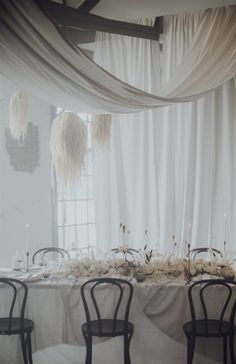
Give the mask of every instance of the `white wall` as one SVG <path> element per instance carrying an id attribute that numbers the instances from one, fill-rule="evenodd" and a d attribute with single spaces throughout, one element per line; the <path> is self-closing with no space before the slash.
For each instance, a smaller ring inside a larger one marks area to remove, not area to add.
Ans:
<path id="1" fill-rule="evenodd" d="M 52 244 L 52 215 L 51 182 L 50 148 L 49 147 L 50 129 L 51 109 L 49 105 L 37 98 L 31 96 L 29 104 L 29 121 L 38 126 L 39 136 L 39 147 L 40 151 L 39 164 L 33 172 L 16 172 L 10 164 L 10 157 L 6 150 L 5 143 L 5 130 L 8 126 L 8 116 L 9 100 L 11 95 L 20 89 L 0 75 L 0 267 L 6 267 L 11 266 L 12 258 L 16 250 L 24 250 L 26 245 L 26 224 L 30 224 L 29 231 L 29 244 L 31 253 L 40 247 L 47 246 Z"/>

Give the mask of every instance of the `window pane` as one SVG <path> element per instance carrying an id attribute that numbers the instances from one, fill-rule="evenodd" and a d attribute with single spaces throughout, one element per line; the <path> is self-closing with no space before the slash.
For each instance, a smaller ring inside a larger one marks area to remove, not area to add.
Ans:
<path id="1" fill-rule="evenodd" d="M 63 227 L 59 227 L 58 230 L 58 245 L 62 247 L 64 247 L 64 243 L 63 232 Z"/>
<path id="2" fill-rule="evenodd" d="M 86 225 L 80 225 L 78 226 L 77 227 L 77 244 L 78 248 L 80 248 L 84 247 L 88 245 L 88 226 Z"/>
<path id="3" fill-rule="evenodd" d="M 77 201 L 76 204 L 77 214 L 77 218 L 76 223 L 79 224 L 86 224 L 88 221 L 88 214 L 87 201 Z"/>
<path id="4" fill-rule="evenodd" d="M 65 186 L 61 186 L 59 185 L 57 189 L 58 200 L 73 200 L 75 195 L 75 189 L 72 187 L 68 187 L 66 188 Z"/>
<path id="5" fill-rule="evenodd" d="M 68 188 L 58 186 L 57 192 L 58 206 L 57 217 L 58 215 L 58 241 L 60 246 L 76 251 L 76 248 L 85 248 L 86 255 L 88 252 L 87 246 L 90 245 L 95 246 L 96 239 L 95 224 L 94 196 L 93 163 L 91 136 L 91 123 L 92 114 L 87 114 L 79 113 L 79 115 L 86 125 L 88 133 L 87 150 L 85 157 L 84 165 L 82 169 L 81 175 L 77 184 L 74 188 Z"/>
<path id="6" fill-rule="evenodd" d="M 64 224 L 67 225 L 74 225 L 75 223 L 75 202 L 73 201 L 67 201 L 65 202 L 64 203 L 64 220 Z"/>
<path id="7" fill-rule="evenodd" d="M 92 145 L 91 129 L 91 125 L 89 122 L 88 124 L 88 129 L 87 127 L 88 133 L 87 144 L 87 148 L 90 149 L 91 149 Z"/>
<path id="8" fill-rule="evenodd" d="M 75 240 L 75 230 L 74 226 L 72 227 L 65 227 L 65 243 L 66 247 L 69 246 L 71 246 Z"/>
<path id="9" fill-rule="evenodd" d="M 63 198 L 63 191 L 62 187 L 57 185 L 57 198 L 58 200 L 62 200 Z"/>
<path id="10" fill-rule="evenodd" d="M 88 201 L 88 222 L 90 222 L 90 223 L 95 221 L 94 205 L 94 201 L 93 200 L 89 200 L 91 201 Z"/>
<path id="11" fill-rule="evenodd" d="M 95 246 L 96 238 L 95 228 L 95 224 L 89 224 L 89 245 Z"/>
<path id="12" fill-rule="evenodd" d="M 87 177 L 83 176 L 81 176 L 77 187 L 76 190 L 76 199 L 86 199 L 87 197 L 87 189 L 88 191 L 87 184 Z"/>
<path id="13" fill-rule="evenodd" d="M 94 185 L 93 178 L 95 177 L 91 176 L 89 176 L 87 177 L 88 183 L 88 199 L 94 199 Z"/>
<path id="14" fill-rule="evenodd" d="M 93 173 L 93 166 L 92 153 L 90 150 L 87 155 L 87 173 L 88 175 L 92 175 Z"/>
<path id="15" fill-rule="evenodd" d="M 62 202 L 58 202 L 57 209 L 58 207 L 58 225 L 62 226 L 63 224 L 63 204 Z"/>

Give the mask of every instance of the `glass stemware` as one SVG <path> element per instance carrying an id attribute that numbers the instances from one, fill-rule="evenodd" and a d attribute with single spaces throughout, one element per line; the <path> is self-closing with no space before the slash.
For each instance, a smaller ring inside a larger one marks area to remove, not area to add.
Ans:
<path id="1" fill-rule="evenodd" d="M 22 271 L 23 265 L 23 258 L 22 253 L 21 253 L 18 251 L 17 250 L 14 256 L 13 255 L 12 264 L 12 269 L 15 271 Z"/>
<path id="2" fill-rule="evenodd" d="M 50 279 L 51 277 L 51 267 L 49 263 L 46 258 L 45 256 L 42 262 L 43 263 L 42 266 L 42 278 L 45 279 Z"/>

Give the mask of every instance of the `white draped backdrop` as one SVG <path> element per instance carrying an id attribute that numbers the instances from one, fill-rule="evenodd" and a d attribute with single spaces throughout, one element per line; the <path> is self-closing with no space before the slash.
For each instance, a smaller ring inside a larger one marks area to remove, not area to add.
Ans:
<path id="1" fill-rule="evenodd" d="M 235 186 L 236 182 L 235 168 L 236 158 L 236 87 L 235 80 L 231 79 L 218 89 L 201 100 L 186 104 L 180 104 L 134 114 L 113 115 L 112 134 L 109 148 L 96 147 L 94 155 L 95 169 L 97 236 L 98 243 L 105 250 L 118 241 L 118 225 L 123 222 L 131 231 L 131 240 L 138 246 L 144 246 L 144 230 L 148 230 L 147 242 L 156 245 L 163 251 L 170 249 L 173 233 L 178 242 L 191 239 L 191 247 L 210 245 L 223 249 L 223 241 L 227 238 L 229 250 L 234 250 L 234 243 L 236 236 L 235 220 L 236 216 Z M 203 13 L 197 13 L 165 17 L 165 30 L 162 53 L 157 42 L 116 35 L 98 33 L 96 41 L 94 59 L 107 70 L 123 80 L 137 87 L 156 94 L 161 84 L 173 74 L 189 45 L 202 17 Z M 150 24 L 151 20 L 146 20 L 144 24 Z M 224 216 L 227 212 L 226 222 Z"/>
<path id="2" fill-rule="evenodd" d="M 78 111 L 128 113 L 139 111 L 135 114 L 113 115 L 110 149 L 95 149 L 96 216 L 98 245 L 105 250 L 118 242 L 118 225 L 123 222 L 130 229 L 132 239 L 137 247 L 143 244 L 144 232 L 147 228 L 149 242 L 166 251 L 174 233 L 178 242 L 184 239 L 191 240 L 192 246 L 210 244 L 223 249 L 223 240 L 227 238 L 229 248 L 233 250 L 233 243 L 236 236 L 234 221 L 236 217 L 235 178 L 236 147 L 234 142 L 236 135 L 235 82 L 233 78 L 236 72 L 236 7 L 209 9 L 201 13 L 166 17 L 162 53 L 157 42 L 111 35 L 98 34 L 94 60 L 107 70 L 139 89 L 130 86 L 113 77 L 86 57 L 81 50 L 68 44 L 33 0 L 0 0 L 0 72 L 20 86 L 58 106 Z M 173 106 L 159 107 L 173 102 L 177 103 Z M 189 104 L 176 104 L 190 100 Z M 227 225 L 224 217 L 227 212 Z M 188 232 L 188 223 L 192 226 Z M 158 107 L 155 111 L 148 109 Z"/>

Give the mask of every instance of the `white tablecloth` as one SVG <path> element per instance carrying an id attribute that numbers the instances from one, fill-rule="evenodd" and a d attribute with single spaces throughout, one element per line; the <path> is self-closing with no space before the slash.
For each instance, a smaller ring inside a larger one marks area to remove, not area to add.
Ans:
<path id="1" fill-rule="evenodd" d="M 187 292 L 188 287 L 179 282 L 175 283 L 153 283 L 146 282 L 134 284 L 134 295 L 129 319 L 134 323 L 135 331 L 131 344 L 131 359 L 133 364 L 182 364 L 186 362 L 186 352 L 185 339 L 182 329 L 183 323 L 189 319 Z M 85 319 L 80 292 L 80 285 L 73 286 L 72 281 L 59 279 L 52 281 L 41 281 L 28 283 L 29 293 L 27 302 L 26 317 L 34 320 L 35 328 L 32 337 L 34 352 L 51 346 L 66 343 L 82 346 L 84 342 L 81 332 L 81 326 Z M 21 354 L 19 342 L 15 337 L 0 337 L 0 364 L 21 364 Z M 203 364 L 213 364 L 213 361 L 197 354 L 194 363 Z M 103 307 L 108 310 L 111 305 L 109 290 L 103 296 Z M 205 347 L 201 342 L 197 349 L 204 354 Z M 101 362 L 104 364 L 104 349 L 102 349 Z M 219 352 L 215 351 L 215 356 L 219 356 Z M 82 356 L 84 359 L 84 349 L 82 349 Z M 56 357 L 55 364 L 59 364 Z M 100 363 L 98 359 L 93 363 Z M 108 345 L 110 351 L 112 345 Z M 119 362 L 117 357 L 115 364 Z M 123 348 L 118 351 L 122 353 Z M 83 359 L 77 362 L 82 363 Z"/>

